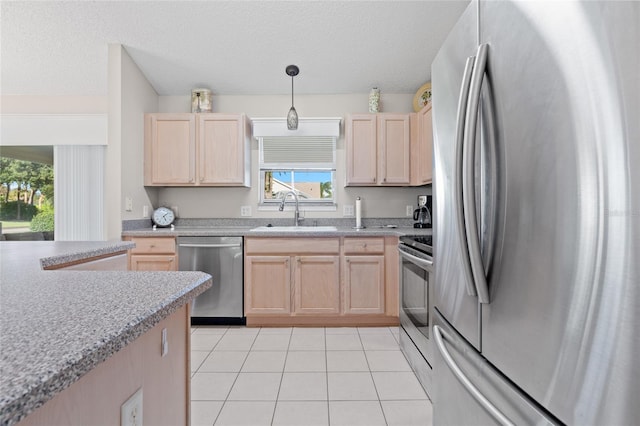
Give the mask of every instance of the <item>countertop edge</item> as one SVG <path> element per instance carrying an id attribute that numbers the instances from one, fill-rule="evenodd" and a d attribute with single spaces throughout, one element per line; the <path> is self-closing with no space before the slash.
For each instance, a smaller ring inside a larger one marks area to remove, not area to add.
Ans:
<path id="1" fill-rule="evenodd" d="M 135 247 L 134 242 L 124 241 L 114 241 L 108 246 L 94 249 L 90 249 L 42 258 L 40 260 L 40 264 L 42 269 L 50 268 L 56 266 L 105 255 L 113 254 L 125 251 Z"/>
<path id="2" fill-rule="evenodd" d="M 200 229 L 192 228 L 181 229 L 177 227 L 175 230 L 165 229 L 152 230 L 151 228 L 147 228 L 125 231 L 121 232 L 123 237 L 170 237 L 193 236 L 230 236 L 253 237 L 355 237 L 387 236 L 422 235 L 429 235 L 433 232 L 431 228 L 395 227 L 375 227 L 360 229 L 356 229 L 349 227 L 337 227 L 337 231 L 315 231 L 311 230 L 299 231 L 252 231 L 253 227 L 240 228 L 238 227 L 222 227 L 204 227 Z"/>

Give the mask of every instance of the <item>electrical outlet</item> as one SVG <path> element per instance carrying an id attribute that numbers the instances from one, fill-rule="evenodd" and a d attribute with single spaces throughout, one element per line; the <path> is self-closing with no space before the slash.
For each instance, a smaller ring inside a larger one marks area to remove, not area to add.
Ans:
<path id="1" fill-rule="evenodd" d="M 125 209 L 127 212 L 131 212 L 133 209 L 133 202 L 131 197 L 125 197 Z"/>
<path id="2" fill-rule="evenodd" d="M 409 217 L 413 216 L 413 213 L 414 209 L 412 205 L 406 205 L 406 216 Z"/>
<path id="3" fill-rule="evenodd" d="M 149 218 L 149 207 L 148 205 L 144 205 L 142 211 L 142 217 L 145 218 Z"/>
<path id="4" fill-rule="evenodd" d="M 353 217 L 354 215 L 354 205 L 344 205 L 343 208 L 343 216 L 346 217 Z"/>
<path id="5" fill-rule="evenodd" d="M 247 217 L 252 216 L 252 211 L 251 206 L 241 206 L 241 216 L 243 217 Z"/>
<path id="6" fill-rule="evenodd" d="M 163 357 L 167 355 L 168 353 L 168 346 L 167 329 L 163 327 L 161 334 L 161 356 Z"/>
<path id="7" fill-rule="evenodd" d="M 178 217 L 179 215 L 178 210 L 178 206 L 171 206 L 171 209 L 174 213 L 175 217 Z"/>
<path id="8" fill-rule="evenodd" d="M 141 387 L 126 401 L 121 405 L 121 419 L 120 426 L 143 426 L 143 392 Z"/>

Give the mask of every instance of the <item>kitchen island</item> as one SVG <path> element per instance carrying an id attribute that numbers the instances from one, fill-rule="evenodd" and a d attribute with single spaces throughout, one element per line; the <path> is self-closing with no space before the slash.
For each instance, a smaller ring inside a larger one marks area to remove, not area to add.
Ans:
<path id="1" fill-rule="evenodd" d="M 184 365 L 178 365 L 178 377 L 184 376 L 184 383 L 173 383 L 185 392 L 183 423 L 188 421 L 188 302 L 211 286 L 211 276 L 200 272 L 155 272 L 42 270 L 57 264 L 73 264 L 79 261 L 123 252 L 134 246 L 131 242 L 112 242 L 0 242 L 0 425 L 10 425 L 26 419 L 27 424 L 31 417 L 52 404 L 62 411 L 62 418 L 71 419 L 86 407 L 88 393 L 95 396 L 96 403 L 103 405 L 95 410 L 107 410 L 110 417 L 101 421 L 119 423 L 121 404 L 146 380 L 137 359 L 160 368 L 174 357 Z M 158 329 L 157 346 L 146 337 L 158 326 L 169 328 L 169 356 L 158 362 L 140 357 L 141 351 L 133 347 L 141 341 L 160 359 L 160 338 Z M 81 398 L 65 402 L 61 397 L 84 382 Z M 165 391 L 157 386 L 146 386 L 144 403 Z M 108 377 L 118 383 L 119 392 L 107 387 L 99 388 L 99 379 Z M 125 363 L 105 369 L 120 356 Z M 101 377 L 91 377 L 94 372 L 101 369 Z M 111 397 L 116 399 L 109 407 L 105 403 Z M 176 372 L 172 371 L 170 379 L 176 377 Z M 179 319 L 176 329 L 173 319 Z M 161 377 L 164 371 L 154 372 Z"/>

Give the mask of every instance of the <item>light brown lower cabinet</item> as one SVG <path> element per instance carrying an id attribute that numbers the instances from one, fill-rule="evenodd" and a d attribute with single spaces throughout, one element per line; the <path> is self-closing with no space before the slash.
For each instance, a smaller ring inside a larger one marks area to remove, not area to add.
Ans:
<path id="1" fill-rule="evenodd" d="M 294 300 L 294 314 L 336 314 L 340 313 L 339 298 L 340 287 L 339 270 L 339 256 L 296 256 L 294 264 L 294 286 L 293 290 Z"/>
<path id="2" fill-rule="evenodd" d="M 397 237 L 364 237 L 274 238 L 246 237 L 245 242 L 245 314 L 249 326 L 265 325 L 340 326 L 398 325 L 397 292 Z"/>
<path id="3" fill-rule="evenodd" d="M 350 314 L 384 314 L 385 308 L 384 255 L 378 255 L 364 256 L 353 255 L 345 257 L 343 265 L 344 281 L 344 312 Z"/>
<path id="4" fill-rule="evenodd" d="M 245 256 L 245 314 L 283 314 L 287 315 L 291 313 L 291 281 L 290 256 Z"/>
<path id="5" fill-rule="evenodd" d="M 129 251 L 129 270 L 138 271 L 174 271 L 178 270 L 178 260 L 174 237 L 125 237 L 124 240 L 129 240 L 135 243 L 137 246 Z"/>

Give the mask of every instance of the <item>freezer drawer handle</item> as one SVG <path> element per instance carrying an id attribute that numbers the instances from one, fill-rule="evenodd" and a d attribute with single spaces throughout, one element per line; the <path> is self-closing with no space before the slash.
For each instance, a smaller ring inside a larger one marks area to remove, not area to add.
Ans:
<path id="1" fill-rule="evenodd" d="M 514 424 L 478 390 L 476 386 L 467 378 L 455 362 L 446 348 L 444 341 L 445 338 L 451 341 L 452 339 L 447 332 L 442 329 L 437 325 L 434 325 L 433 330 L 436 343 L 439 351 L 443 357 L 446 363 L 458 380 L 482 407 L 499 423 L 506 426 L 514 426 Z"/>
<path id="2" fill-rule="evenodd" d="M 241 247 L 241 244 L 237 243 L 233 244 L 207 244 L 187 243 L 182 243 L 177 245 L 180 247 L 201 248 L 224 248 L 237 247 Z"/>
<path id="3" fill-rule="evenodd" d="M 464 132 L 469 92 L 475 57 L 472 56 L 467 58 L 461 84 L 457 113 L 456 124 L 456 150 L 455 173 L 454 181 L 456 202 L 455 203 L 455 213 L 457 225 L 459 241 L 462 249 L 463 264 L 463 268 L 465 272 L 467 294 L 470 296 L 476 296 L 476 289 L 473 282 L 473 275 L 471 269 L 471 264 L 467 247 L 467 238 L 465 234 L 465 230 L 463 206 L 463 160 Z"/>

